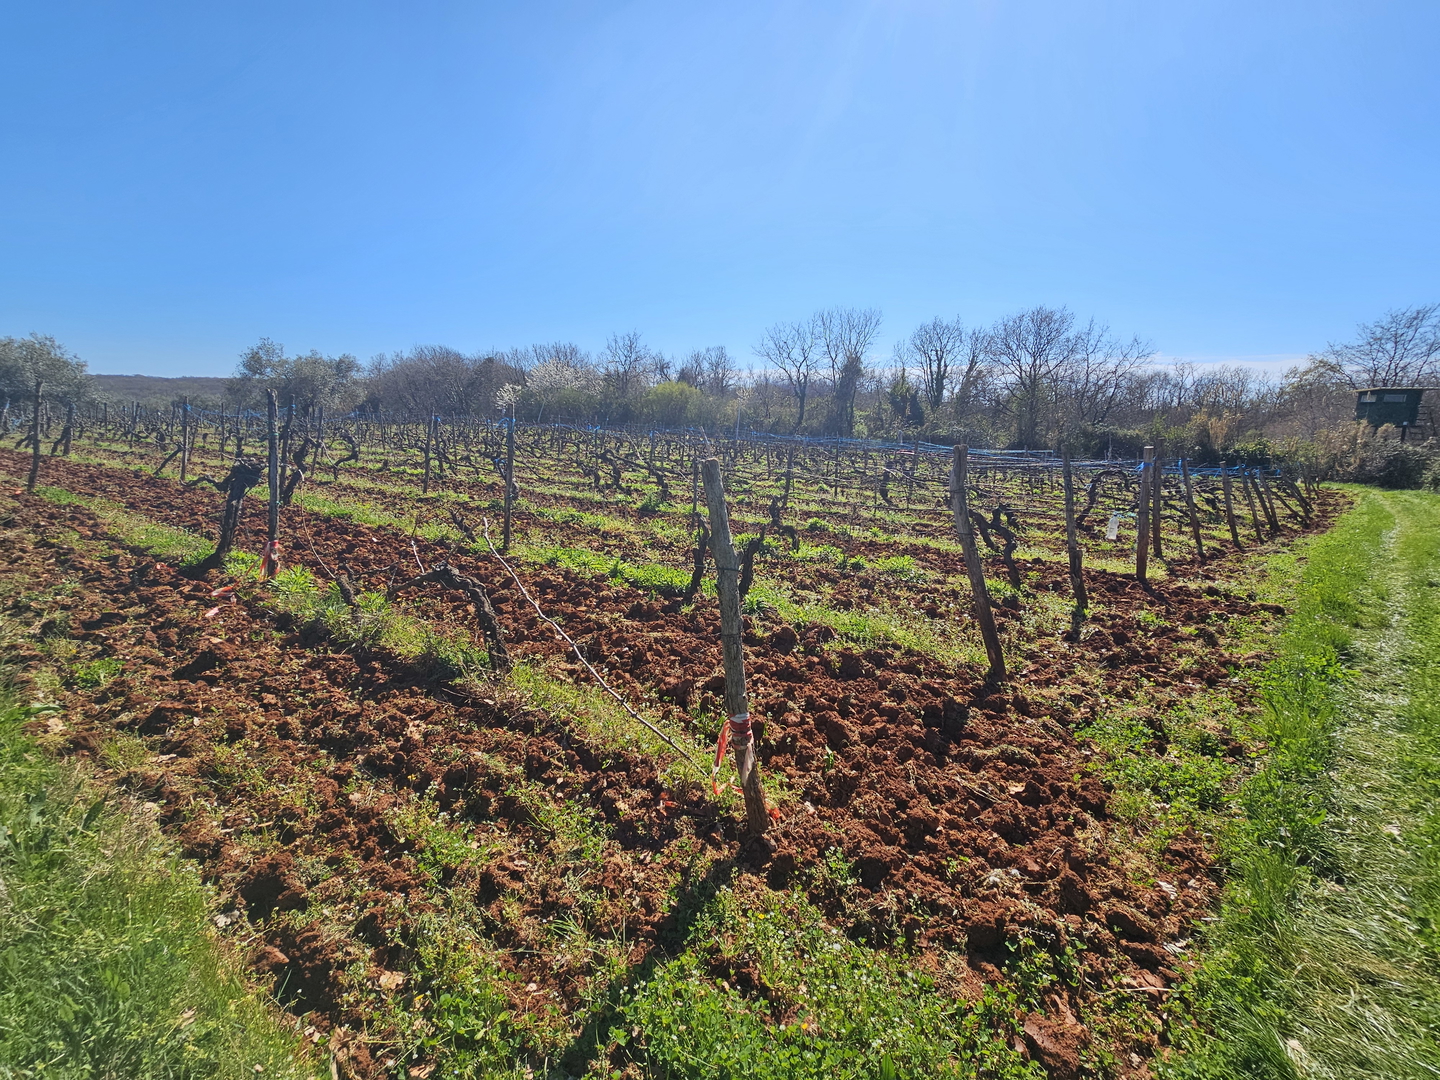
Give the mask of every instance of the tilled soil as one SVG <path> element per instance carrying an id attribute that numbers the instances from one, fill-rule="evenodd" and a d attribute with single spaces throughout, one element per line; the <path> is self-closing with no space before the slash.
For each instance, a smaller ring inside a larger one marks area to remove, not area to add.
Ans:
<path id="1" fill-rule="evenodd" d="M 998 608 L 1019 669 L 1003 693 L 987 688 L 976 674 L 909 651 L 841 646 L 826 627 L 795 628 L 760 617 L 747 625 L 747 657 L 762 765 L 790 791 L 767 845 L 741 843 L 740 823 L 697 786 L 664 786 L 652 759 L 593 747 L 566 717 L 538 711 L 500 687 L 487 699 L 462 695 L 383 654 L 330 650 L 313 629 L 287 627 L 254 599 L 216 605 L 211 589 L 131 550 L 102 557 L 86 551 L 96 542 L 123 549 L 89 511 L 8 492 L 0 500 L 0 576 L 32 590 L 79 582 L 46 602 L 35 637 L 69 636 L 85 655 L 123 660 L 122 674 L 97 689 L 69 689 L 65 730 L 51 734 L 70 752 L 94 754 L 116 730 L 139 736 L 154 756 L 116 772 L 115 780 L 158 806 L 159 819 L 259 935 L 255 964 L 315 1029 L 369 1030 L 370 1043 L 354 1039 L 347 1066 L 356 1075 L 378 1075 L 396 1033 L 376 1029 L 376 997 L 404 993 L 420 923 L 443 889 L 465 890 L 488 915 L 482 932 L 501 949 L 515 1011 L 574 1006 L 592 989 L 584 961 L 558 957 L 543 923 L 578 904 L 564 880 L 568 856 L 515 785 L 518 776 L 550 806 L 578 806 L 611 829 L 582 917 L 598 926 L 627 921 L 634 965 L 680 944 L 674 885 L 727 865 L 772 888 L 800 887 L 852 936 L 880 948 L 903 943 L 937 971 L 948 954 L 965 958 L 960 991 L 999 977 L 1009 943 L 1026 936 L 1058 951 L 1083 943 L 1081 986 L 1053 991 L 1045 1016 L 1032 1018 L 1031 1050 L 1057 1076 L 1070 1074 L 1089 1034 L 1076 1018 L 1120 985 L 1157 1007 L 1181 969 L 1177 953 L 1216 898 L 1210 853 L 1199 837 L 1180 837 L 1161 854 L 1148 886 L 1109 818 L 1107 792 L 1072 732 L 1109 699 L 1137 693 L 1175 697 L 1224 682 L 1247 660 L 1224 653 L 1225 623 L 1275 613 L 1220 588 L 1163 581 L 1150 596 L 1120 575 L 1086 574 L 1101 611 L 1080 642 L 1035 637 L 1019 612 Z M 528 589 L 624 694 L 660 704 L 669 718 L 698 733 L 720 713 L 718 615 L 704 600 L 690 611 L 630 588 L 553 569 L 517 567 Z M 495 563 L 398 534 L 287 508 L 288 560 L 377 589 L 444 559 L 486 583 L 513 652 L 581 671 Z M 219 495 L 105 467 L 49 460 L 45 481 L 115 501 L 155 521 L 210 533 Z M 420 867 L 425 853 L 393 827 L 395 810 L 413 793 L 427 793 L 457 818 L 494 831 L 483 860 L 440 882 Z M 414 611 L 453 631 L 472 632 L 472 609 L 431 585 L 410 600 Z M 870 603 L 864 583 L 819 569 L 816 587 Z M 1042 591 L 1065 588 L 1061 566 L 1023 563 Z M 859 880 L 845 885 L 812 871 L 836 851 Z M 932 598 L 916 598 L 916 618 L 956 617 Z M 1163 613 L 1164 625 L 1142 635 L 1133 616 L 1141 608 Z M 1116 1051 L 1150 1056 L 1154 1040 L 1138 1033 Z M 11 651 L 12 662 L 40 663 L 34 637 Z M 0 464 L 17 473 L 21 455 L 4 453 Z"/>

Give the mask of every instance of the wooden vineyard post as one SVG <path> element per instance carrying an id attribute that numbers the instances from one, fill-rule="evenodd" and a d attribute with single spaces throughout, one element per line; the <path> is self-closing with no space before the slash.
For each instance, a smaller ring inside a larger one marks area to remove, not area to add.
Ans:
<path id="1" fill-rule="evenodd" d="M 513 499 L 515 487 L 513 479 L 515 450 L 515 420 L 512 406 L 512 414 L 506 426 L 506 464 L 504 481 L 505 487 L 503 511 L 504 515 L 502 545 L 502 552 L 509 553 L 512 536 L 512 521 Z"/>
<path id="2" fill-rule="evenodd" d="M 769 818 L 748 715 L 743 649 L 743 626 L 739 588 L 740 566 L 733 546 L 719 460 L 713 457 L 705 460 L 702 473 L 710 521 L 711 545 L 717 571 L 717 591 L 719 599 L 725 683 L 725 706 L 730 739 L 744 798 L 748 830 L 751 835 L 762 835 L 768 828 Z"/>
<path id="3" fill-rule="evenodd" d="M 267 471 L 269 491 L 267 518 L 267 543 L 262 564 L 262 577 L 272 577 L 276 568 L 275 563 L 278 551 L 280 492 L 280 456 L 278 422 L 278 403 L 274 389 L 267 391 Z"/>
<path id="4" fill-rule="evenodd" d="M 1258 475 L 1257 488 L 1257 493 L 1260 497 L 1261 505 L 1266 517 L 1272 535 L 1279 535 L 1281 530 L 1277 512 L 1275 508 L 1275 497 L 1263 472 L 1257 470 Z"/>
<path id="5" fill-rule="evenodd" d="M 1075 517 L 1073 477 L 1069 453 L 1067 448 L 1063 453 L 1063 484 L 1066 527 L 1066 541 L 1072 590 L 1076 602 L 1072 620 L 1072 629 L 1077 635 L 1088 608 L 1088 601 L 1082 572 L 1082 554 L 1077 537 Z"/>
<path id="6" fill-rule="evenodd" d="M 1258 543 L 1263 543 L 1265 539 L 1256 509 L 1247 472 L 1242 467 L 1241 474 L 1241 483 L 1246 499 L 1249 512 Z"/>
<path id="7" fill-rule="evenodd" d="M 188 396 L 183 399 L 181 415 L 180 483 L 184 484 L 188 478 L 188 467 L 190 443 L 190 408 Z"/>
<path id="8" fill-rule="evenodd" d="M 428 494 L 431 475 L 431 465 L 433 438 L 436 417 L 432 416 L 427 419 L 425 435 L 423 476 L 422 485 L 422 494 Z M 508 490 L 508 476 L 507 478 L 507 492 Z"/>
<path id="9" fill-rule="evenodd" d="M 952 467 L 950 478 L 951 507 L 972 590 L 975 616 L 981 632 L 990 666 L 987 678 L 992 683 L 1003 683 L 1006 678 L 1005 661 L 991 607 L 980 558 L 969 517 L 967 486 L 967 466 L 968 446 L 958 445 L 953 448 Z"/>
<path id="10" fill-rule="evenodd" d="M 1202 541 L 1197 510 L 1194 499 L 1192 481 L 1187 461 L 1182 458 L 1180 463 L 1189 522 L 1199 563 L 1203 565 L 1206 561 Z"/>
<path id="11" fill-rule="evenodd" d="M 1242 550 L 1242 545 L 1240 539 L 1233 506 L 1232 485 L 1227 465 L 1222 461 L 1221 468 L 1221 474 L 1225 512 L 1227 523 L 1236 550 Z"/>
<path id="12" fill-rule="evenodd" d="M 295 414 L 295 405 L 293 400 L 287 408 L 286 420 L 280 430 L 280 446 L 278 462 L 280 489 L 282 493 L 282 506 L 285 502 L 284 495 L 290 468 L 290 451 Z"/>
<path id="13" fill-rule="evenodd" d="M 37 378 L 34 391 L 33 400 L 34 412 L 31 429 L 32 458 L 26 486 L 27 492 L 33 493 L 37 482 L 41 458 L 41 429 L 40 431 L 43 381 Z"/>
<path id="14" fill-rule="evenodd" d="M 1154 446 L 1145 446 L 1143 450 L 1139 491 L 1137 504 L 1136 576 L 1141 585 L 1148 588 L 1148 570 L 1150 515 L 1150 492 L 1155 453 Z"/>
<path id="15" fill-rule="evenodd" d="M 1151 484 L 1152 506 L 1151 534 L 1152 550 L 1156 558 L 1163 558 L 1161 530 L 1162 529 L 1163 491 L 1163 459 L 1156 455 L 1151 467 Z"/>
<path id="16" fill-rule="evenodd" d="M 73 401 L 67 404 L 66 416 L 62 430 L 60 443 L 62 456 L 70 457 L 76 414 L 76 407 Z"/>

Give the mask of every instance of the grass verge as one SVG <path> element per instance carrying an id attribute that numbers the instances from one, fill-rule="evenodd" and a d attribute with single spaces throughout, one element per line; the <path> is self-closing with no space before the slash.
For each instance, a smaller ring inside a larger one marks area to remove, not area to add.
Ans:
<path id="1" fill-rule="evenodd" d="M 269 1017 L 262 1002 L 247 991 L 208 933 L 209 900 L 193 869 L 179 861 L 151 824 L 97 794 L 78 767 L 53 762 L 21 728 L 36 709 L 0 704 L 0 1077 L 191 1077 L 319 1076 L 299 1051 L 299 1040 Z"/>
<path id="2" fill-rule="evenodd" d="M 1236 797 L 1241 816 L 1223 841 L 1231 878 L 1219 922 L 1208 937 L 1209 955 L 1172 1010 L 1171 1038 L 1184 1052 L 1164 1065 L 1161 1075 L 1179 1080 L 1231 1077 L 1415 1078 L 1440 1076 L 1440 977 L 1440 934 L 1440 815 L 1435 810 L 1440 767 L 1440 498 L 1420 494 L 1359 491 L 1357 505 L 1329 532 L 1304 548 L 1291 618 L 1258 682 L 1261 706 L 1254 733 L 1266 751 Z"/>

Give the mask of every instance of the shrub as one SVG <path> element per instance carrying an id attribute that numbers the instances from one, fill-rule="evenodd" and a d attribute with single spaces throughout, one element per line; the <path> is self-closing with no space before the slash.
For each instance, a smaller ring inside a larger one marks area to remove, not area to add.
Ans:
<path id="1" fill-rule="evenodd" d="M 1394 441 L 1379 439 L 1357 446 L 1357 453 L 1348 470 L 1346 478 L 1355 482 L 1393 489 L 1419 488 L 1429 471 L 1437 467 L 1437 459 L 1423 448 Z"/>

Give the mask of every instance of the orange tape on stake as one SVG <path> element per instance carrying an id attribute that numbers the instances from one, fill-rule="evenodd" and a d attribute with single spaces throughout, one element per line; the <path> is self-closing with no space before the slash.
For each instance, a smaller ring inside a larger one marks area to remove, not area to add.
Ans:
<path id="1" fill-rule="evenodd" d="M 721 787 L 718 782 L 718 773 L 732 734 L 737 739 L 751 739 L 751 727 L 748 713 L 731 716 L 723 726 L 718 739 L 712 766 L 712 791 L 717 797 L 721 792 Z M 739 786 L 732 783 L 731 787 L 738 793 L 743 793 Z"/>
<path id="2" fill-rule="evenodd" d="M 723 725 L 718 739 L 712 764 L 712 791 L 717 796 L 722 792 L 717 777 L 729 740 L 729 722 Z"/>

